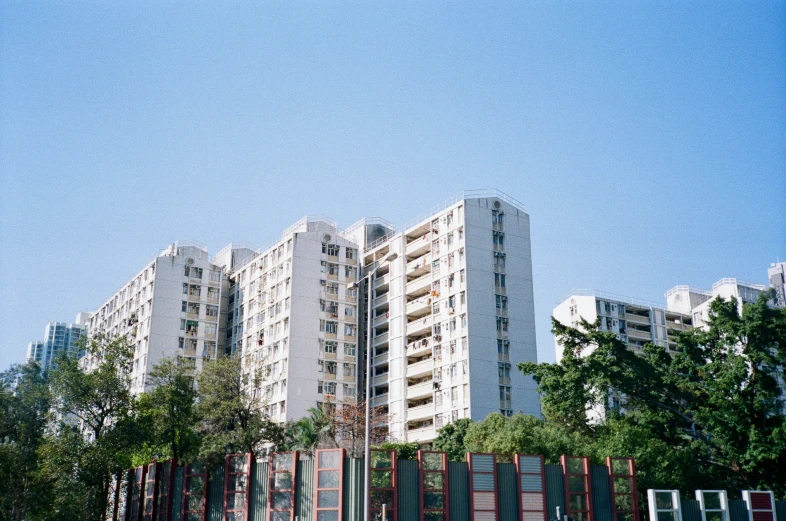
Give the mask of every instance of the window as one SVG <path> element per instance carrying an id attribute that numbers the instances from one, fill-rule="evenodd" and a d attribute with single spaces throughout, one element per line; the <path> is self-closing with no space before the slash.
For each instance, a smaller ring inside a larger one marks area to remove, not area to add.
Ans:
<path id="1" fill-rule="evenodd" d="M 505 275 L 503 274 L 495 273 L 495 286 L 499 288 L 505 288 Z"/>
<path id="2" fill-rule="evenodd" d="M 337 350 L 337 347 L 338 343 L 334 341 L 326 341 L 325 344 L 324 349 L 325 353 L 330 353 L 335 354 Z"/>
<path id="3" fill-rule="evenodd" d="M 356 297 L 357 295 L 357 288 L 347 288 L 345 293 L 347 297 Z"/>
<path id="4" fill-rule="evenodd" d="M 355 374 L 355 365 L 350 363 L 343 363 L 343 375 L 346 376 L 354 376 Z"/>
<path id="5" fill-rule="evenodd" d="M 347 356 L 356 356 L 356 344 L 345 343 L 344 346 L 344 355 Z"/>
<path id="6" fill-rule="evenodd" d="M 344 311 L 345 309 L 345 316 L 351 317 L 355 315 L 355 311 L 354 307 L 350 306 L 345 306 Z"/>
<path id="7" fill-rule="evenodd" d="M 493 232 L 493 243 L 495 247 L 503 247 L 504 245 L 504 233 L 500 232 Z"/>
<path id="8" fill-rule="evenodd" d="M 350 397 L 350 396 L 354 397 L 356 394 L 356 385 L 346 384 L 347 383 L 343 384 L 343 395 L 346 397 Z"/>
<path id="9" fill-rule="evenodd" d="M 216 334 L 217 328 L 217 324 L 213 323 L 205 323 L 205 334 L 209 336 L 213 336 Z"/>
<path id="10" fill-rule="evenodd" d="M 317 392 L 319 393 L 317 394 L 322 394 L 324 390 L 324 382 L 322 381 L 318 381 L 317 384 L 318 388 Z M 319 407 L 319 404 L 318 405 Z"/>
<path id="11" fill-rule="evenodd" d="M 337 362 L 333 361 L 325 361 L 324 365 L 326 373 L 334 375 L 337 374 Z"/>
<path id="12" fill-rule="evenodd" d="M 326 288 L 327 294 L 336 295 L 338 295 L 339 284 L 337 283 L 331 282 L 326 285 Z"/>
<path id="13" fill-rule="evenodd" d="M 182 301 L 181 311 L 184 312 L 186 312 L 187 308 L 187 304 L 189 304 L 185 301 Z"/>
<path id="14" fill-rule="evenodd" d="M 498 339 L 497 344 L 498 354 L 505 355 L 509 355 L 509 341 L 505 340 Z"/>
<path id="15" fill-rule="evenodd" d="M 331 395 L 335 395 L 336 393 L 337 384 L 334 382 L 325 382 L 324 385 L 324 394 Z"/>
<path id="16" fill-rule="evenodd" d="M 355 336 L 355 325 L 347 324 L 345 324 L 344 329 L 344 335 L 347 336 L 351 337 Z"/>
<path id="17" fill-rule="evenodd" d="M 337 256 L 339 255 L 340 247 L 337 245 L 332 244 L 322 243 L 322 253 L 326 254 L 330 256 Z"/>
<path id="18" fill-rule="evenodd" d="M 352 248 L 347 247 L 345 250 L 345 258 L 348 259 L 352 260 L 357 259 L 357 250 Z"/>
<path id="19" fill-rule="evenodd" d="M 327 263 L 328 275 L 338 276 L 339 270 L 339 265 L 334 263 Z"/>
<path id="20" fill-rule="evenodd" d="M 499 363 L 498 366 L 498 371 L 499 377 L 504 378 L 510 378 L 510 374 L 511 364 L 509 363 Z"/>
<path id="21" fill-rule="evenodd" d="M 183 283 L 183 294 L 188 294 L 188 290 L 189 286 L 187 283 Z"/>
<path id="22" fill-rule="evenodd" d="M 201 280 L 203 275 L 203 269 L 197 267 L 185 266 L 185 276 L 192 278 L 196 278 Z"/>
<path id="23" fill-rule="evenodd" d="M 496 328 L 498 332 L 507 332 L 508 330 L 508 318 L 498 317 L 496 319 Z"/>
<path id="24" fill-rule="evenodd" d="M 345 278 L 349 279 L 353 279 L 355 278 L 356 268 L 355 268 L 351 266 L 345 266 Z"/>
<path id="25" fill-rule="evenodd" d="M 506 296 L 499 295 L 495 295 L 496 304 L 496 308 L 498 309 L 505 310 L 507 309 L 507 302 L 508 300 Z"/>

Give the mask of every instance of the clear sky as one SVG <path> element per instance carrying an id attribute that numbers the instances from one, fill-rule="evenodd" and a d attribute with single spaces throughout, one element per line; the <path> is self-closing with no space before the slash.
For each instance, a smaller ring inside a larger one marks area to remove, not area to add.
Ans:
<path id="1" fill-rule="evenodd" d="M 465 188 L 497 188 L 526 203 L 531 217 L 538 349 L 542 361 L 554 360 L 549 318 L 554 302 L 573 288 L 592 288 L 663 303 L 663 292 L 678 283 L 707 287 L 724 276 L 765 283 L 768 264 L 786 255 L 786 2 L 284 2 L 259 6 L 257 2 L 39 2 L 3 0 L 0 7 L 0 368 L 23 360 L 28 341 L 41 338 L 47 321 L 72 321 L 77 311 L 95 309 L 158 252 L 176 239 L 198 239 L 215 253 L 229 241 L 248 241 L 263 247 L 303 214 L 326 213 L 345 226 L 364 216 L 381 216 L 400 224 Z"/>

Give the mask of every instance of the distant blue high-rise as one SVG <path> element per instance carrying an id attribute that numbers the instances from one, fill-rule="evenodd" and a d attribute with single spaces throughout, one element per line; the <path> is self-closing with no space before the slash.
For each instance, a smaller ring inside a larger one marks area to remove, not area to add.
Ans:
<path id="1" fill-rule="evenodd" d="M 85 327 L 81 324 L 82 314 L 80 313 L 75 324 L 68 324 L 64 322 L 51 322 L 47 324 L 43 341 L 33 341 L 28 344 L 27 355 L 27 361 L 34 360 L 41 366 L 42 370 L 46 370 L 50 368 L 57 354 L 61 352 L 67 352 L 73 356 L 77 356 L 79 350 L 78 341 L 85 332 Z"/>

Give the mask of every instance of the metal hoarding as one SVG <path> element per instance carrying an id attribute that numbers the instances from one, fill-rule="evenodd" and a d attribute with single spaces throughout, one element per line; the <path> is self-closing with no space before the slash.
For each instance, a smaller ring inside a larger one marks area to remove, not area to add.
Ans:
<path id="1" fill-rule="evenodd" d="M 343 492 L 344 462 L 345 456 L 343 448 L 317 450 L 315 456 L 316 470 L 316 477 L 314 481 L 314 491 L 316 502 L 314 510 L 314 521 L 343 521 Z"/>
<path id="2" fill-rule="evenodd" d="M 269 474 L 267 517 L 268 521 L 294 521 L 295 495 L 298 452 L 286 452 L 272 453 L 270 457 L 271 464 Z"/>
<path id="3" fill-rule="evenodd" d="M 207 465 L 201 462 L 186 465 L 184 470 L 183 487 L 180 519 L 183 521 L 206 521 L 206 514 L 208 487 L 208 483 L 209 479 Z"/>
<path id="4" fill-rule="evenodd" d="M 389 450 L 371 449 L 369 466 L 370 472 L 370 521 L 398 521 L 398 496 L 397 456 L 395 450 Z M 383 509 L 385 514 L 383 520 Z"/>
<path id="5" fill-rule="evenodd" d="M 532 455 L 516 454 L 514 459 L 517 475 L 517 500 L 521 521 L 547 521 L 546 486 L 544 457 L 540 455 Z"/>
<path id="6" fill-rule="evenodd" d="M 497 499 L 497 478 L 496 455 L 490 454 L 467 453 L 467 459 L 469 471 L 470 506 L 470 516 L 473 521 L 499 521 L 499 507 Z"/>
<path id="7" fill-rule="evenodd" d="M 245 521 L 249 520 L 251 470 L 254 457 L 252 453 L 245 454 L 231 454 L 226 456 L 224 474 L 223 514 L 222 521 Z"/>
<path id="8" fill-rule="evenodd" d="M 449 521 L 449 479 L 447 454 L 443 452 L 425 451 L 419 450 L 417 454 L 419 479 L 420 521 Z"/>
<path id="9" fill-rule="evenodd" d="M 562 455 L 561 462 L 564 472 L 564 480 L 565 486 L 567 515 L 571 517 L 576 521 L 594 521 L 590 472 L 590 463 L 588 457 L 580 456 L 568 456 Z"/>

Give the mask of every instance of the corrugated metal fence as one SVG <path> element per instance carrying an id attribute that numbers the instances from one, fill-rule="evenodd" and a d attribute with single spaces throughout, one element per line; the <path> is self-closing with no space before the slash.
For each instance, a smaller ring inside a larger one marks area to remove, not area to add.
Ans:
<path id="1" fill-rule="evenodd" d="M 342 514 L 338 520 L 316 519 L 315 500 L 315 460 L 298 460 L 295 482 L 296 491 L 293 521 L 363 521 L 363 459 L 345 458 L 342 485 Z M 398 491 L 397 518 L 387 521 L 431 521 L 422 517 L 422 510 L 418 461 L 398 460 L 397 475 Z M 469 468 L 466 462 L 448 462 L 448 503 L 449 521 L 473 521 L 470 506 Z M 497 475 L 498 521 L 521 521 L 518 480 L 516 466 L 511 463 L 497 463 Z M 248 521 L 279 521 L 268 519 L 269 463 L 264 461 L 252 462 L 248 478 Z M 590 475 L 593 510 L 593 521 L 615 521 L 613 501 L 608 467 L 600 465 L 592 465 Z M 205 516 L 204 521 L 240 520 L 247 518 L 225 515 L 225 467 L 219 464 L 209 474 Z M 564 472 L 561 464 L 547 464 L 543 467 L 546 496 L 547 519 L 553 518 L 558 508 L 565 514 L 566 500 Z M 168 516 L 160 512 L 156 517 L 159 521 L 181 521 L 184 484 L 183 466 L 177 466 L 174 476 L 172 510 Z M 698 500 L 682 499 L 682 521 L 703 521 Z M 729 521 L 750 521 L 745 501 L 732 499 L 729 503 Z M 775 501 L 778 521 L 786 521 L 786 501 Z M 120 511 L 114 521 L 132 521 L 128 513 Z M 646 504 L 641 504 L 642 510 L 646 510 Z"/>

